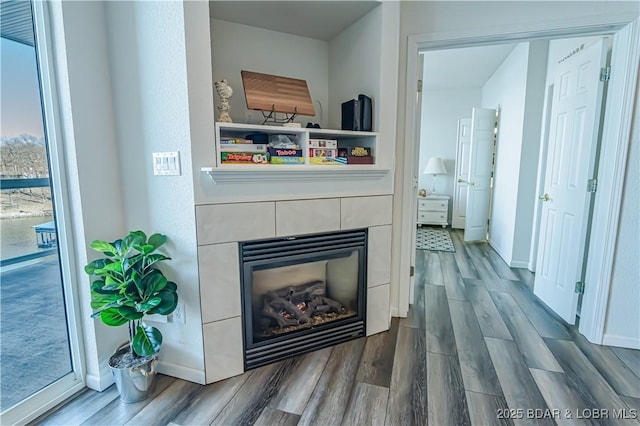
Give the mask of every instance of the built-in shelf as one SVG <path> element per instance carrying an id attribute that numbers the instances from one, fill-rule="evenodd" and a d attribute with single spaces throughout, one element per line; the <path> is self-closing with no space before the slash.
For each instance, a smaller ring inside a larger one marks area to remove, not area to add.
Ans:
<path id="1" fill-rule="evenodd" d="M 278 135 L 286 136 L 300 147 L 303 163 L 291 166 L 296 168 L 307 167 L 343 167 L 365 166 L 362 164 L 313 164 L 310 148 L 320 148 L 311 145 L 310 140 L 332 140 L 337 142 L 337 149 L 349 149 L 360 147 L 368 149 L 373 158 L 374 164 L 365 164 L 369 167 L 376 165 L 376 156 L 378 136 L 376 132 L 349 131 L 311 128 L 302 128 L 278 126 L 243 124 L 233 123 L 216 123 L 215 127 L 216 151 L 216 163 L 214 167 L 222 168 L 230 167 L 239 167 L 249 168 L 266 166 L 272 169 L 288 166 L 284 164 L 226 164 L 221 161 L 221 139 L 247 138 L 250 134 L 264 134 L 268 139 Z M 326 146 L 331 150 L 333 147 Z"/>
<path id="2" fill-rule="evenodd" d="M 377 132 L 367 132 L 324 129 L 258 125 L 235 123 L 216 123 L 215 127 L 216 149 L 216 159 L 215 164 L 209 167 L 202 167 L 201 171 L 206 174 L 215 182 L 283 181 L 300 180 L 377 179 L 389 173 L 389 169 L 381 167 L 375 157 L 377 149 L 378 137 Z M 221 138 L 244 138 L 253 133 L 263 133 L 269 135 L 290 135 L 301 148 L 304 163 L 297 165 L 275 164 L 226 164 L 221 161 Z M 327 139 L 336 140 L 338 148 L 350 148 L 363 147 L 369 149 L 374 159 L 374 164 L 312 164 L 309 155 L 309 139 Z"/>

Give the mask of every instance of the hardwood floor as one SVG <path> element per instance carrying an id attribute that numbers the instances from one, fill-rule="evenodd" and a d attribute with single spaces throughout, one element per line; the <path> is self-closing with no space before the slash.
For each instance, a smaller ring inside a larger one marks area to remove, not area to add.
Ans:
<path id="1" fill-rule="evenodd" d="M 153 398 L 134 404 L 121 403 L 113 386 L 102 393 L 86 390 L 35 423 L 45 425 L 96 424 L 123 425 L 308 425 L 405 425 L 640 424 L 640 351 L 593 345 L 546 308 L 532 293 L 533 274 L 525 270 L 510 269 L 486 243 L 463 243 L 459 231 L 451 231 L 456 253 L 447 253 L 418 250 L 415 299 L 407 319 L 393 319 L 390 331 L 269 365 L 211 385 L 203 386 L 160 375 Z"/>

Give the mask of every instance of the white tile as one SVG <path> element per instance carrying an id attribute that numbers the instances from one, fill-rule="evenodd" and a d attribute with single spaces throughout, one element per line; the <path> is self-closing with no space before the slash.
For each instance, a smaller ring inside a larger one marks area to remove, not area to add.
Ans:
<path id="1" fill-rule="evenodd" d="M 388 330 L 390 326 L 390 284 L 369 288 L 367 292 L 367 307 L 366 330 L 367 336 Z"/>
<path id="2" fill-rule="evenodd" d="M 207 323 L 241 315 L 241 304 L 238 247 L 237 243 L 220 244 L 198 247 L 198 262 L 199 266 L 202 322 Z"/>
<path id="3" fill-rule="evenodd" d="M 220 321 L 206 324 L 203 326 L 204 340 L 206 380 L 207 384 L 221 380 L 244 373 L 243 360 L 243 338 L 242 325 L 240 317 Z"/>
<path id="4" fill-rule="evenodd" d="M 388 225 L 392 223 L 392 196 L 386 196 L 357 197 L 341 198 L 341 229 L 347 229 L 362 228 L 371 226 Z"/>
<path id="5" fill-rule="evenodd" d="M 324 199 L 289 201 L 282 201 L 276 202 L 276 226 L 277 236 L 281 236 L 305 234 L 334 231 L 340 230 L 340 199 Z"/>
<path id="6" fill-rule="evenodd" d="M 275 237 L 275 202 L 257 202 L 255 203 L 242 203 L 196 206 L 196 220 L 198 245 L 202 245 Z"/>
<path id="7" fill-rule="evenodd" d="M 370 227 L 368 232 L 367 281 L 367 286 L 372 287 L 384 284 L 390 283 L 391 269 L 391 255 L 392 225 L 386 225 L 384 226 Z"/>

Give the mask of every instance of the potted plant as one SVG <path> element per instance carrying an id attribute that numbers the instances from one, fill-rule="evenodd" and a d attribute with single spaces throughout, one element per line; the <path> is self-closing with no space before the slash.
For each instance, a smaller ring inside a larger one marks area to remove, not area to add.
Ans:
<path id="1" fill-rule="evenodd" d="M 168 315 L 174 311 L 178 302 L 177 287 L 176 283 L 169 281 L 157 267 L 158 262 L 171 259 L 157 251 L 167 240 L 166 236 L 155 233 L 148 238 L 143 231 L 132 231 L 126 236 L 111 243 L 100 240 L 93 241 L 89 247 L 107 256 L 91 262 L 85 266 L 85 272 L 90 276 L 98 278 L 91 283 L 91 306 L 94 311 L 92 318 L 99 317 L 107 326 L 119 326 L 128 325 L 129 341 L 118 348 L 108 361 L 121 398 L 125 402 L 135 402 L 146 398 L 152 393 L 155 382 L 155 371 L 154 367 L 162 341 L 162 334 L 158 329 L 143 322 L 144 316 L 148 314 Z"/>

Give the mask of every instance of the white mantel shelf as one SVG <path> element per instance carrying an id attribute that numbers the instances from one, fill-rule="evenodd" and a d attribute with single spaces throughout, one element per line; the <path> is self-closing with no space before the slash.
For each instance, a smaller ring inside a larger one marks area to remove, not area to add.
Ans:
<path id="1" fill-rule="evenodd" d="M 293 180 L 303 181 L 358 179 L 378 179 L 385 176 L 390 170 L 367 165 L 354 165 L 346 166 L 342 165 L 310 166 L 265 165 L 247 166 L 230 166 L 220 167 L 202 167 L 201 172 L 206 173 L 214 182 L 246 182 L 265 181 L 276 182 L 285 181 L 289 182 Z"/>

